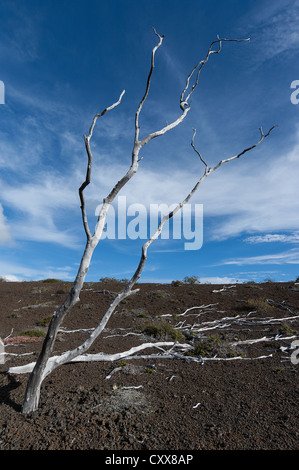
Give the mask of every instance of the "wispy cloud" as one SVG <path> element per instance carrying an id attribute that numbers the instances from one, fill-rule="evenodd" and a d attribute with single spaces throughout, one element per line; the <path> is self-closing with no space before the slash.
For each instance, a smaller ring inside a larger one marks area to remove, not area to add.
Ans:
<path id="1" fill-rule="evenodd" d="M 252 244 L 263 243 L 272 243 L 276 242 L 283 243 L 299 243 L 299 231 L 294 233 L 290 235 L 282 234 L 269 234 L 259 235 L 247 237 L 244 241 Z"/>
<path id="2" fill-rule="evenodd" d="M 299 32 L 298 28 L 299 14 L 299 4 L 298 0 L 287 0 L 283 2 L 277 0 L 269 2 L 264 2 L 250 15 L 253 26 L 251 34 L 253 43 L 258 44 L 258 48 L 259 52 L 256 57 L 256 61 L 258 62 L 274 58 L 274 57 L 292 50 L 298 50 L 299 42 Z M 248 14 L 246 22 L 248 23 Z"/>
<path id="3" fill-rule="evenodd" d="M 299 264 L 299 249 L 294 248 L 283 252 L 249 257 L 243 257 L 227 260 L 221 263 L 227 265 L 266 265 L 270 264 L 272 265 L 295 264 Z"/>
<path id="4" fill-rule="evenodd" d="M 41 11 L 29 14 L 26 11 L 26 6 L 18 4 L 18 7 L 10 2 L 3 2 L 2 8 L 8 12 L 10 12 L 10 18 L 8 22 L 4 22 L 2 26 L 0 36 L 1 41 L 0 54 L 4 60 L 10 60 L 13 58 L 14 61 L 26 62 L 35 60 L 38 56 L 39 44 L 39 32 L 42 19 Z"/>
<path id="5" fill-rule="evenodd" d="M 292 148 L 287 154 L 281 154 L 277 151 L 276 156 L 270 146 L 271 158 L 266 143 L 259 163 L 244 159 L 218 170 L 207 179 L 190 202 L 204 205 L 204 226 L 208 227 L 210 239 L 219 240 L 249 232 L 258 234 L 287 231 L 297 233 L 298 229 L 298 218 L 294 215 L 299 213 L 298 163 L 299 147 L 299 132 Z M 46 171 L 44 167 L 34 172 L 34 180 L 19 181 L 19 176 L 15 167 L 16 178 L 1 184 L 1 199 L 3 206 L 12 209 L 17 217 L 8 220 L 13 235 L 29 237 L 34 240 L 41 239 L 41 230 L 48 241 L 67 242 L 67 228 L 62 222 L 66 215 L 80 217 L 78 189 L 83 180 L 85 168 L 85 154 L 82 160 L 74 159 L 79 164 L 64 172 Z M 174 204 L 184 199 L 202 173 L 202 169 L 198 168 L 199 176 L 187 167 L 181 168 L 177 165 L 169 170 L 146 166 L 141 162 L 137 173 L 121 192 L 121 196 L 127 196 L 127 204 L 141 203 L 147 207 L 151 204 Z M 108 165 L 95 161 L 92 182 L 86 191 L 86 199 L 92 223 L 96 221 L 95 210 L 117 181 L 128 169 L 130 163 L 111 161 Z M 74 134 L 66 134 L 65 151 L 68 144 L 71 152 L 78 146 Z M 292 239 L 283 239 L 287 241 L 296 241 Z M 248 242 L 255 242 L 252 237 Z M 31 167 L 28 162 L 28 172 Z M 35 161 L 36 154 L 31 160 Z"/>
<path id="6" fill-rule="evenodd" d="M 7 221 L 5 215 L 4 217 L 3 208 L 1 204 L 0 205 L 0 245 L 6 245 L 11 243 L 12 241 L 11 233 L 10 232 L 10 228 L 7 224 Z"/>
<path id="7" fill-rule="evenodd" d="M 10 218 L 9 222 L 11 234 L 14 240 L 27 240 L 43 242 L 49 242 L 66 246 L 77 248 L 79 241 L 78 236 L 72 232 L 71 214 L 79 216 L 77 195 L 68 179 L 65 180 L 52 174 L 46 174 L 41 176 L 41 181 L 21 184 L 14 186 L 2 182 L 1 189 L 1 199 L 4 205 L 10 209 Z M 63 222 L 64 218 L 70 221 L 70 226 Z"/>
<path id="8" fill-rule="evenodd" d="M 54 278 L 59 279 L 72 280 L 74 276 L 74 268 L 70 266 L 66 266 L 54 268 L 50 266 L 43 266 L 39 269 L 30 267 L 27 265 L 23 265 L 19 263 L 0 261 L 0 276 L 8 280 L 14 281 L 33 280 L 38 280 L 48 278 Z"/>
<path id="9" fill-rule="evenodd" d="M 231 277 L 225 276 L 224 277 L 218 276 L 213 276 L 209 277 L 200 277 L 200 281 L 201 283 L 220 284 L 234 284 L 240 282 L 240 280 L 239 279 L 235 277 Z"/>

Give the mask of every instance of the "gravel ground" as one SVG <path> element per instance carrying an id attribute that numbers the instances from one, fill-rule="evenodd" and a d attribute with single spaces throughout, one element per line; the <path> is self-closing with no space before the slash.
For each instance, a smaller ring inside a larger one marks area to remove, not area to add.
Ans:
<path id="1" fill-rule="evenodd" d="M 70 287 L 67 282 L 49 282 L 0 283 L 0 336 L 6 339 L 5 352 L 19 355 L 7 355 L 5 363 L 0 365 L 0 444 L 2 450 L 102 450 L 113 451 L 128 450 L 162 451 L 231 450 L 298 450 L 299 435 L 298 420 L 298 365 L 291 361 L 292 350 L 281 350 L 299 337 L 299 292 L 295 283 L 282 283 L 244 284 L 222 290 L 223 286 L 193 284 L 175 285 L 141 284 L 139 293 L 123 302 L 90 352 L 119 352 L 148 341 L 175 340 L 190 344 L 190 350 L 185 359 L 133 359 L 114 362 L 70 363 L 57 369 L 44 380 L 42 388 L 39 409 L 31 415 L 24 416 L 21 411 L 28 374 L 16 375 L 7 372 L 10 367 L 35 361 L 41 346 L 46 325 L 53 312 L 64 300 Z M 120 289 L 120 284 L 86 283 L 79 302 L 62 325 L 67 330 L 94 328 L 110 303 L 114 292 Z M 55 345 L 54 354 L 73 348 L 86 338 L 87 332 L 68 333 L 61 332 Z M 198 333 L 196 329 L 211 325 L 212 320 L 219 327 Z M 264 337 L 268 340 L 247 344 L 239 342 Z M 187 308 L 206 305 L 211 307 L 194 309 L 180 316 Z M 218 322 L 224 317 L 244 320 Z M 204 360 L 196 362 L 189 360 L 200 357 Z M 195 324 L 200 325 L 192 329 L 184 327 Z"/>

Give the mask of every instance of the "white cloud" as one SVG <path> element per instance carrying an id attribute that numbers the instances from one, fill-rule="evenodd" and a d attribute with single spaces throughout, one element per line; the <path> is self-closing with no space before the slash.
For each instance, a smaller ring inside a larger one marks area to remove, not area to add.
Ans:
<path id="1" fill-rule="evenodd" d="M 299 232 L 296 232 L 291 235 L 281 234 L 268 234 L 253 236 L 247 237 L 244 241 L 252 244 L 263 243 L 281 242 L 282 243 L 299 243 Z"/>
<path id="2" fill-rule="evenodd" d="M 8 244 L 12 242 L 12 239 L 9 226 L 7 225 L 7 221 L 5 217 L 3 212 L 3 208 L 1 204 L 0 205 L 0 245 Z"/>
<path id="3" fill-rule="evenodd" d="M 268 156 L 267 142 L 263 143 L 259 163 L 256 159 L 250 160 L 250 156 L 223 166 L 204 181 L 190 203 L 202 203 L 204 208 L 204 226 L 208 227 L 210 239 L 219 240 L 249 232 L 259 234 L 280 231 L 296 232 L 299 227 L 297 215 L 299 211 L 299 172 L 298 167 L 299 131 L 293 147 L 287 154 L 279 154 Z M 13 185 L 2 183 L 1 196 L 3 204 L 20 213 L 22 217 L 9 221 L 13 236 L 34 240 L 55 241 L 64 245 L 68 243 L 68 227 L 63 227 L 64 216 L 73 217 L 81 218 L 78 197 L 78 188 L 82 182 L 82 173 L 77 169 L 69 175 L 41 172 L 34 177 L 34 181 Z M 141 203 L 148 207 L 152 203 L 164 203 L 170 205 L 184 199 L 202 173 L 202 169 L 198 165 L 199 175 L 185 166 L 182 170 L 178 165 L 170 169 L 151 167 L 141 162 L 138 172 L 119 194 L 127 196 L 127 204 Z M 86 190 L 86 200 L 89 211 L 91 227 L 96 220 L 95 215 L 95 208 L 109 192 L 116 182 L 125 174 L 129 165 L 122 162 L 105 165 L 95 164 L 92 176 L 92 182 Z"/>
<path id="4" fill-rule="evenodd" d="M 299 211 L 299 168 L 298 164 L 299 154 L 299 133 L 297 132 L 296 138 L 293 148 L 287 153 L 276 151 L 276 155 L 271 149 L 272 154 L 270 159 L 267 147 L 267 142 L 263 143 L 260 152 L 261 156 L 259 162 L 250 161 L 250 155 L 240 163 L 234 162 L 225 168 L 221 168 L 205 182 L 201 192 L 205 216 L 222 216 L 211 234 L 214 239 L 225 239 L 246 232 L 256 232 L 261 233 L 277 231 L 296 231 L 299 227 L 299 221 L 297 215 Z"/>
<path id="5" fill-rule="evenodd" d="M 18 263 L 4 261 L 0 261 L 0 276 L 7 280 L 13 281 L 36 280 L 51 278 L 70 280 L 74 280 L 74 271 L 72 267 L 68 266 L 54 268 L 50 266 L 41 267 L 40 269 L 32 268 L 27 265 L 18 264 Z"/>
<path id="6" fill-rule="evenodd" d="M 270 1 L 272 2 L 262 4 L 254 10 L 250 18 L 246 18 L 246 25 L 248 25 L 248 21 L 253 25 L 252 38 L 254 43 L 256 37 L 258 44 L 258 53 L 254 59 L 258 62 L 273 58 L 278 55 L 283 53 L 287 53 L 291 50 L 298 50 L 299 42 L 299 33 L 298 29 L 299 13 L 299 4 L 298 0 L 285 0 L 283 3 L 279 0 Z"/>
<path id="7" fill-rule="evenodd" d="M 235 284 L 241 282 L 243 282 L 239 279 L 234 277 L 223 276 L 225 277 L 213 276 L 215 277 L 200 277 L 200 281 L 201 283 L 220 284 Z"/>
<path id="8" fill-rule="evenodd" d="M 22 282 L 22 279 L 14 275 L 5 275 L 0 277 L 2 278 L 9 282 Z"/>
<path id="9" fill-rule="evenodd" d="M 269 264 L 273 265 L 292 264 L 299 264 L 299 249 L 294 248 L 280 253 L 276 253 L 257 256 L 247 257 L 242 257 L 229 260 L 222 262 L 222 265 L 265 265 Z"/>
<path id="10" fill-rule="evenodd" d="M 190 203 L 203 203 L 204 211 L 204 226 L 208 227 L 210 238 L 216 240 L 226 239 L 247 232 L 264 233 L 278 231 L 295 231 L 299 229 L 299 221 L 297 215 L 299 211 L 299 167 L 298 163 L 299 155 L 299 131 L 294 140 L 293 148 L 286 153 L 273 150 L 266 140 L 259 148 L 260 159 L 252 158 L 249 154 L 245 157 L 223 166 L 204 181 Z M 143 203 L 147 206 L 151 203 L 160 203 L 164 202 L 169 205 L 184 199 L 201 174 L 202 170 L 199 166 L 199 175 L 184 166 L 181 170 L 177 166 L 168 170 L 164 169 L 159 170 L 155 168 L 147 169 L 143 168 L 141 162 L 139 171 L 124 189 L 121 194 L 126 195 L 128 204 L 135 202 Z M 114 171 L 106 167 L 97 174 L 96 187 L 107 188 L 124 172 L 124 167 L 120 165 Z"/>
<path id="11" fill-rule="evenodd" d="M 79 244 L 78 235 L 72 232 L 72 226 L 63 228 L 62 223 L 67 217 L 71 220 L 70 214 L 77 214 L 79 223 L 80 212 L 78 208 L 79 204 L 77 194 L 72 186 L 73 180 L 70 182 L 68 178 L 57 177 L 51 174 L 40 175 L 41 182 L 35 183 L 27 183 L 11 186 L 5 183 L 1 184 L 1 198 L 4 204 L 14 211 L 15 216 L 11 217 L 10 224 L 11 232 L 15 240 L 27 240 L 57 243 L 66 246 L 77 248 Z M 78 212 L 74 212 L 77 208 Z"/>
<path id="12" fill-rule="evenodd" d="M 9 2 L 5 2 L 4 8 L 7 9 L 10 14 L 10 21 L 3 27 L 0 35 L 1 41 L 0 56 L 7 60 L 13 57 L 13 61 L 28 62 L 35 61 L 38 57 L 40 22 L 42 18 L 40 12 L 34 13 L 28 14 L 25 7 L 19 4 L 16 6 Z"/>

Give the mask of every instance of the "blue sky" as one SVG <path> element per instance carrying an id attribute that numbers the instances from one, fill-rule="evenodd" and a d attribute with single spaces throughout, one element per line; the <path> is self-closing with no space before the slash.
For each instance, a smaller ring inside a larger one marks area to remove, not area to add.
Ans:
<path id="1" fill-rule="evenodd" d="M 140 280 L 144 282 L 167 282 L 196 274 L 203 282 L 229 283 L 253 280 L 258 282 L 268 278 L 277 281 L 294 280 L 299 274 L 299 165 L 299 105 L 291 102 L 291 83 L 299 78 L 299 1 L 237 0 L 108 1 L 94 0 L 2 0 L 0 7 L 0 80 L 5 84 L 5 104 L 0 104 L 0 276 L 13 280 L 34 280 L 53 277 L 70 281 L 75 278 L 85 243 L 78 194 L 78 188 L 85 178 L 86 158 L 83 136 L 88 132 L 93 116 L 117 100 L 122 90 L 127 90 L 120 105 L 98 121 L 91 142 L 94 155 L 92 182 L 85 192 L 90 225 L 96 222 L 95 209 L 130 165 L 134 134 L 134 113 L 144 93 L 152 49 L 158 41 L 151 26 L 166 37 L 157 53 L 150 93 L 140 116 L 141 136 L 157 130 L 180 115 L 179 98 L 187 76 L 195 64 L 204 58 L 210 43 L 218 37 L 251 38 L 250 42 L 223 44 L 221 54 L 211 56 L 200 76 L 200 82 L 192 98 L 191 109 L 185 121 L 177 128 L 144 147 L 138 172 L 119 195 L 126 196 L 128 204 L 172 204 L 184 198 L 205 170 L 190 145 L 193 128 L 197 128 L 196 145 L 209 167 L 257 142 L 261 125 L 266 132 L 273 124 L 278 126 L 259 147 L 238 160 L 223 166 L 205 180 L 192 200 L 192 204 L 203 204 L 203 244 L 200 250 L 184 250 L 184 240 L 157 240 L 149 249 L 147 263 Z M 110 239 L 106 237 L 96 248 L 87 278 L 90 282 L 103 277 L 130 278 L 138 264 L 143 239 Z"/>

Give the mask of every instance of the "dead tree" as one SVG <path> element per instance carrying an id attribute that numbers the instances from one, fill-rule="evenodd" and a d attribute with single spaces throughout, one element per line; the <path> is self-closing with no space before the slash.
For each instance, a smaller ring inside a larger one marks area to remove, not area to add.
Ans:
<path id="1" fill-rule="evenodd" d="M 147 259 L 147 251 L 150 246 L 159 236 L 165 223 L 171 218 L 188 202 L 204 179 L 222 165 L 240 157 L 257 146 L 269 135 L 273 128 L 264 134 L 261 128 L 258 142 L 232 157 L 220 161 L 216 166 L 209 168 L 194 144 L 195 130 L 191 143 L 193 148 L 204 165 L 205 169 L 203 174 L 184 200 L 178 203 L 174 210 L 163 217 L 155 233 L 143 244 L 139 263 L 135 272 L 122 291 L 114 299 L 98 325 L 81 345 L 58 356 L 51 357 L 58 330 L 64 319 L 71 309 L 80 299 L 80 295 L 89 267 L 93 253 L 102 235 L 109 207 L 124 186 L 137 172 L 140 160 L 139 154 L 142 148 L 153 139 L 163 135 L 183 122 L 191 108 L 190 99 L 198 85 L 200 72 L 212 54 L 219 54 L 223 42 L 239 42 L 248 41 L 248 39 L 226 39 L 217 37 L 210 45 L 205 58 L 197 63 L 187 77 L 186 84 L 179 98 L 179 105 L 180 113 L 177 119 L 161 129 L 151 133 L 140 140 L 140 128 L 139 117 L 150 90 L 150 86 L 155 64 L 155 55 L 158 49 L 162 44 L 164 36 L 160 36 L 154 29 L 158 41 L 151 54 L 151 64 L 144 95 L 140 102 L 135 115 L 135 132 L 131 163 L 128 170 L 104 199 L 95 227 L 93 235 L 90 228 L 85 205 L 84 190 L 90 184 L 93 158 L 90 143 L 97 120 L 120 104 L 124 93 L 122 92 L 117 102 L 94 116 L 88 135 L 84 137 L 86 151 L 88 160 L 85 180 L 79 189 L 83 224 L 86 236 L 86 244 L 77 275 L 65 302 L 54 313 L 44 340 L 40 354 L 36 362 L 24 366 L 9 368 L 9 373 L 30 373 L 25 394 L 22 413 L 27 414 L 33 412 L 38 408 L 41 385 L 45 377 L 59 366 L 74 361 L 113 360 L 130 356 L 143 349 L 157 347 L 171 347 L 167 352 L 169 358 L 176 348 L 187 349 L 189 345 L 170 342 L 146 343 L 130 350 L 115 355 L 99 354 L 85 354 L 104 329 L 116 308 L 122 300 L 136 293 L 140 289 L 133 289 L 139 279 Z"/>

